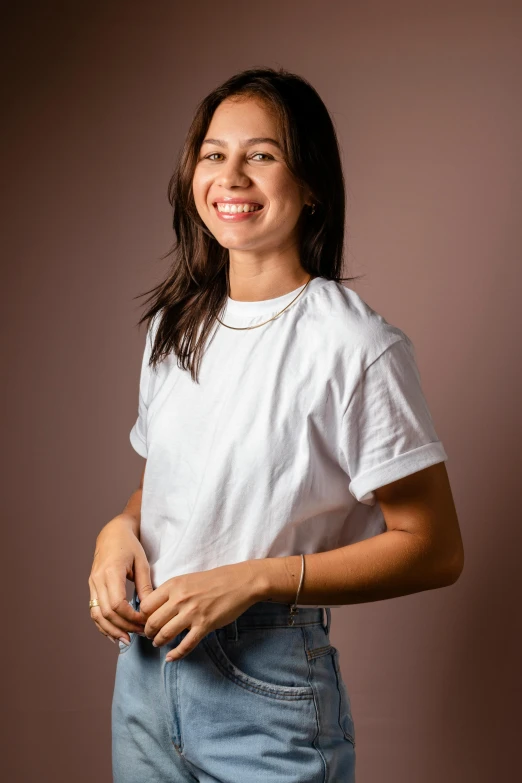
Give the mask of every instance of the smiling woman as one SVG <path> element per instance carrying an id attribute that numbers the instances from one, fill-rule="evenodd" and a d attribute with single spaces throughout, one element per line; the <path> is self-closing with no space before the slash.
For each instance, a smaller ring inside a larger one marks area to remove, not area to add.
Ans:
<path id="1" fill-rule="evenodd" d="M 355 728 L 349 694 L 341 672 L 339 652 L 330 642 L 331 607 L 376 600 L 453 584 L 463 567 L 462 541 L 445 466 L 447 455 L 437 435 L 423 392 L 412 341 L 340 282 L 342 270 L 345 208 L 344 181 L 335 131 L 327 109 L 310 83 L 293 73 L 266 68 L 243 71 L 216 89 L 199 104 L 169 189 L 176 240 L 169 277 L 154 288 L 141 322 L 148 321 L 139 385 L 138 415 L 130 434 L 131 444 L 147 460 L 142 482 L 123 511 L 100 531 L 90 578 L 91 616 L 101 633 L 121 640 L 112 708 L 114 782 L 123 783 L 211 780 L 221 783 L 323 783 L 327 780 L 351 783 L 355 780 Z M 126 577 L 136 582 L 131 604 L 125 600 Z"/>
<path id="2" fill-rule="evenodd" d="M 356 279 L 342 276 L 345 210 L 344 180 L 335 130 L 329 113 L 317 92 L 305 79 L 282 69 L 253 69 L 235 75 L 213 91 L 198 106 L 167 193 L 173 209 L 173 225 L 177 241 L 169 252 L 174 258 L 172 272 L 165 281 L 149 291 L 151 304 L 140 320 L 140 324 L 160 316 L 151 358 L 153 368 L 173 351 L 179 359 L 180 367 L 190 371 L 193 381 L 199 383 L 199 367 L 218 316 L 223 313 L 228 297 L 234 300 L 264 300 L 277 297 L 300 286 L 311 275 L 339 281 Z M 261 208 L 245 212 L 245 204 L 254 204 Z M 225 205 L 241 204 L 242 211 Z"/>

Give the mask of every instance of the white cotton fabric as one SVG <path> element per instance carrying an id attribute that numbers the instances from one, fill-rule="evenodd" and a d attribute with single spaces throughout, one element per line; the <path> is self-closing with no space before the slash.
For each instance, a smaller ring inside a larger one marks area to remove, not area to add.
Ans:
<path id="1" fill-rule="evenodd" d="M 153 371 L 147 366 L 159 315 L 151 322 L 145 342 L 139 389 L 139 415 L 130 433 L 131 445 L 147 460 L 142 495 L 141 540 L 149 560 L 154 588 L 173 576 L 259 558 L 278 557 L 326 551 L 383 533 L 387 527 L 373 490 L 448 458 L 435 429 L 422 388 L 412 343 L 403 331 L 387 322 L 354 291 L 318 276 L 283 314 L 255 330 L 233 330 L 216 323 L 201 364 L 200 384 L 193 383 L 189 372 L 179 369 L 172 353 Z M 283 296 L 254 303 L 229 299 L 221 320 L 232 326 L 249 326 L 264 322 L 290 303 L 305 285 Z"/>

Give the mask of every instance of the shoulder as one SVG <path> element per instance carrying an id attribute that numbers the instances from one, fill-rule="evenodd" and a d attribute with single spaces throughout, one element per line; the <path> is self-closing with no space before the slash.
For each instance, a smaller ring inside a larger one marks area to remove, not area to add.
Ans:
<path id="1" fill-rule="evenodd" d="M 149 318 L 145 338 L 145 353 L 149 359 L 156 340 L 157 333 L 163 319 L 165 307 L 163 307 Z"/>
<path id="2" fill-rule="evenodd" d="M 323 331 L 327 342 L 341 356 L 347 356 L 357 361 L 361 370 L 365 369 L 389 347 L 398 341 L 403 341 L 409 349 L 413 351 L 413 346 L 408 336 L 397 326 L 388 322 L 383 316 L 372 308 L 358 293 L 335 281 L 320 278 L 320 282 L 311 293 L 310 308 L 320 315 L 320 323 L 325 327 Z"/>

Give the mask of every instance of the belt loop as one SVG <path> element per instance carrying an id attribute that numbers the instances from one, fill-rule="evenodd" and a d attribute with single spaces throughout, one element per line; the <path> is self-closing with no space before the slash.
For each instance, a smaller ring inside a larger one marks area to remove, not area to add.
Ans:
<path id="1" fill-rule="evenodd" d="M 226 626 L 226 636 L 227 640 L 238 641 L 238 632 L 237 619 L 236 619 L 230 623 Z"/>
<path id="2" fill-rule="evenodd" d="M 330 634 L 329 633 L 331 622 L 331 611 L 329 607 L 323 607 L 323 625 L 325 632 L 326 635 Z"/>
<path id="3" fill-rule="evenodd" d="M 289 618 L 288 623 L 290 626 L 294 626 L 295 622 L 295 617 L 299 612 L 299 608 L 295 605 L 291 605 L 290 607 L 289 614 Z"/>

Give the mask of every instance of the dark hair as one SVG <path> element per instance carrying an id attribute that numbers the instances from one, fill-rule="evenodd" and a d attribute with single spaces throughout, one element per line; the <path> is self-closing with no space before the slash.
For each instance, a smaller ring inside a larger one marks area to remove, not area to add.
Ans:
<path id="1" fill-rule="evenodd" d="M 297 181 L 311 190 L 316 207 L 312 217 L 304 207 L 298 223 L 300 264 L 309 274 L 336 281 L 357 279 L 342 276 L 345 211 L 345 188 L 337 137 L 329 112 L 316 91 L 305 79 L 284 69 L 252 68 L 234 75 L 204 98 L 197 108 L 168 187 L 169 202 L 173 208 L 173 226 L 177 242 L 163 258 L 173 254 L 173 262 L 165 280 L 139 296 L 151 295 L 147 301 L 152 303 L 140 319 L 138 325 L 147 320 L 148 326 L 161 309 L 149 363 L 153 366 L 172 351 L 176 354 L 178 366 L 191 372 L 192 379 L 197 382 L 205 345 L 213 326 L 225 307 L 228 294 L 228 249 L 220 245 L 202 221 L 196 208 L 192 190 L 192 181 L 201 146 L 215 111 L 222 101 L 233 96 L 254 97 L 267 103 L 277 118 L 285 162 Z"/>

